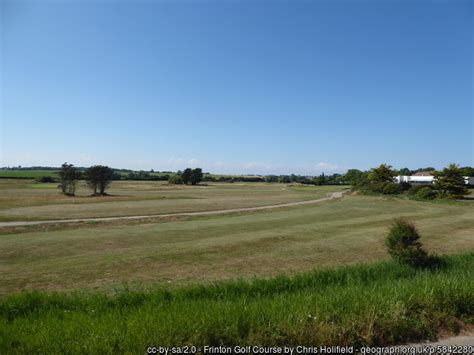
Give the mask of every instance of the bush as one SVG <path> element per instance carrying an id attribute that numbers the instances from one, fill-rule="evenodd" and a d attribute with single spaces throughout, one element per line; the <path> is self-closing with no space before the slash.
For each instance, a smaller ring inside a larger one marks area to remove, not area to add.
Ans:
<path id="1" fill-rule="evenodd" d="M 416 197 L 420 199 L 427 200 L 431 200 L 435 199 L 437 195 L 435 191 L 431 188 L 426 186 L 418 190 L 417 194 L 416 192 Z"/>
<path id="2" fill-rule="evenodd" d="M 407 190 L 407 194 L 411 196 L 417 196 L 415 195 L 419 192 L 418 191 L 427 186 L 421 185 L 413 185 L 412 187 Z"/>
<path id="3" fill-rule="evenodd" d="M 55 179 L 53 177 L 49 176 L 43 176 L 39 178 L 38 177 L 37 182 L 42 183 L 54 183 L 55 181 Z"/>
<path id="4" fill-rule="evenodd" d="M 416 228 L 413 224 L 402 219 L 399 219 L 394 221 L 390 229 L 385 241 L 389 253 L 393 259 L 401 264 L 405 264 L 414 267 L 418 267 L 427 266 L 429 259 L 428 253 L 424 250 L 420 241 L 419 242 L 420 236 Z"/>
<path id="5" fill-rule="evenodd" d="M 183 184 L 183 179 L 178 175 L 173 175 L 169 177 L 168 182 L 170 184 Z"/>
<path id="6" fill-rule="evenodd" d="M 401 182 L 400 185 L 400 189 L 401 191 L 405 191 L 409 190 L 412 186 L 410 183 L 406 182 Z"/>
<path id="7" fill-rule="evenodd" d="M 401 192 L 401 188 L 399 184 L 391 183 L 385 183 L 383 187 L 382 188 L 382 193 L 388 195 L 398 194 Z"/>
<path id="8" fill-rule="evenodd" d="M 395 183 L 381 182 L 370 182 L 356 187 L 356 191 L 357 190 L 365 194 L 377 194 L 392 195 L 401 194 L 402 190 L 399 184 Z"/>

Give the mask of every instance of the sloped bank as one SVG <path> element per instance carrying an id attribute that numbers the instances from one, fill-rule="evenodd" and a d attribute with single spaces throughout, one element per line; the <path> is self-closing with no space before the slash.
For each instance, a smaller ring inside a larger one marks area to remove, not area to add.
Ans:
<path id="1" fill-rule="evenodd" d="M 474 314 L 474 252 L 463 255 L 444 257 L 447 266 L 437 270 L 415 270 L 389 262 L 351 266 L 269 279 L 241 280 L 183 287 L 169 290 L 161 288 L 144 291 L 123 290 L 112 295 L 90 292 L 60 293 L 41 293 L 37 292 L 14 294 L 0 300 L 0 353 L 144 353 L 147 346 L 208 345 L 265 345 L 348 346 L 400 344 L 425 339 L 435 339 L 440 330 L 456 333 L 465 324 L 473 324 Z"/>

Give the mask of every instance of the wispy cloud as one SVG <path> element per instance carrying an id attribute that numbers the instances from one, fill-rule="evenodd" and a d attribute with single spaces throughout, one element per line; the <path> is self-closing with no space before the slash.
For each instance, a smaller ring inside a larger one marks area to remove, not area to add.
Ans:
<path id="1" fill-rule="evenodd" d="M 317 170 L 324 172 L 333 172 L 331 173 L 338 172 L 344 170 L 342 167 L 336 164 L 329 163 L 325 162 L 318 162 L 320 163 L 316 164 Z"/>

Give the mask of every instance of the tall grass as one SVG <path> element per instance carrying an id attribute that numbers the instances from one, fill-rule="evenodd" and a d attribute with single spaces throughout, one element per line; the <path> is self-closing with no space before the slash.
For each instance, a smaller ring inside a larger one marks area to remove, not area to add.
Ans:
<path id="1" fill-rule="evenodd" d="M 464 255 L 444 257 L 445 267 L 435 270 L 416 270 L 390 262 L 367 264 L 268 279 L 241 280 L 204 285 L 197 285 L 168 290 L 162 288 L 145 291 L 122 290 L 114 294 L 86 292 L 64 293 L 41 293 L 35 292 L 16 294 L 0 300 L 0 353 L 105 353 L 122 352 L 143 353 L 147 346 L 197 345 L 385 345 L 435 337 L 440 328 L 456 331 L 461 323 L 474 323 L 474 252 Z"/>

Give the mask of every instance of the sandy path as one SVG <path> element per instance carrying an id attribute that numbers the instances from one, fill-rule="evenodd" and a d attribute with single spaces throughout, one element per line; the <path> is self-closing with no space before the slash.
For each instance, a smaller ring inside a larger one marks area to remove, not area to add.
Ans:
<path id="1" fill-rule="evenodd" d="M 341 192 L 335 192 L 327 195 L 328 197 L 312 200 L 271 205 L 253 207 L 249 207 L 219 210 L 207 211 L 189 212 L 165 214 L 140 215 L 134 216 L 101 217 L 93 218 L 64 219 L 60 220 L 28 221 L 0 222 L 0 227 L 11 227 L 35 225 L 48 224 L 70 223 L 85 222 L 96 222 L 120 220 L 135 220 L 153 218 L 164 218 L 190 216 L 205 216 L 232 213 L 254 211 L 271 209 L 319 203 L 330 200 L 342 198 L 345 192 Z"/>
<path id="2" fill-rule="evenodd" d="M 431 349 L 431 353 L 438 354 L 442 353 L 443 354 L 457 353 L 460 354 L 472 354 L 472 351 L 465 352 L 456 348 L 452 348 L 450 352 L 449 346 L 456 347 L 462 347 L 466 346 L 469 349 L 474 350 L 474 333 L 471 331 L 457 336 L 442 339 L 432 342 L 428 342 L 418 343 L 396 346 L 395 348 L 402 350 L 403 349 L 409 349 L 413 351 L 414 348 L 419 349 L 423 348 L 427 349 Z M 439 347 L 448 347 L 445 352 L 442 348 L 437 348 Z M 426 352 L 427 355 L 430 352 Z"/>

